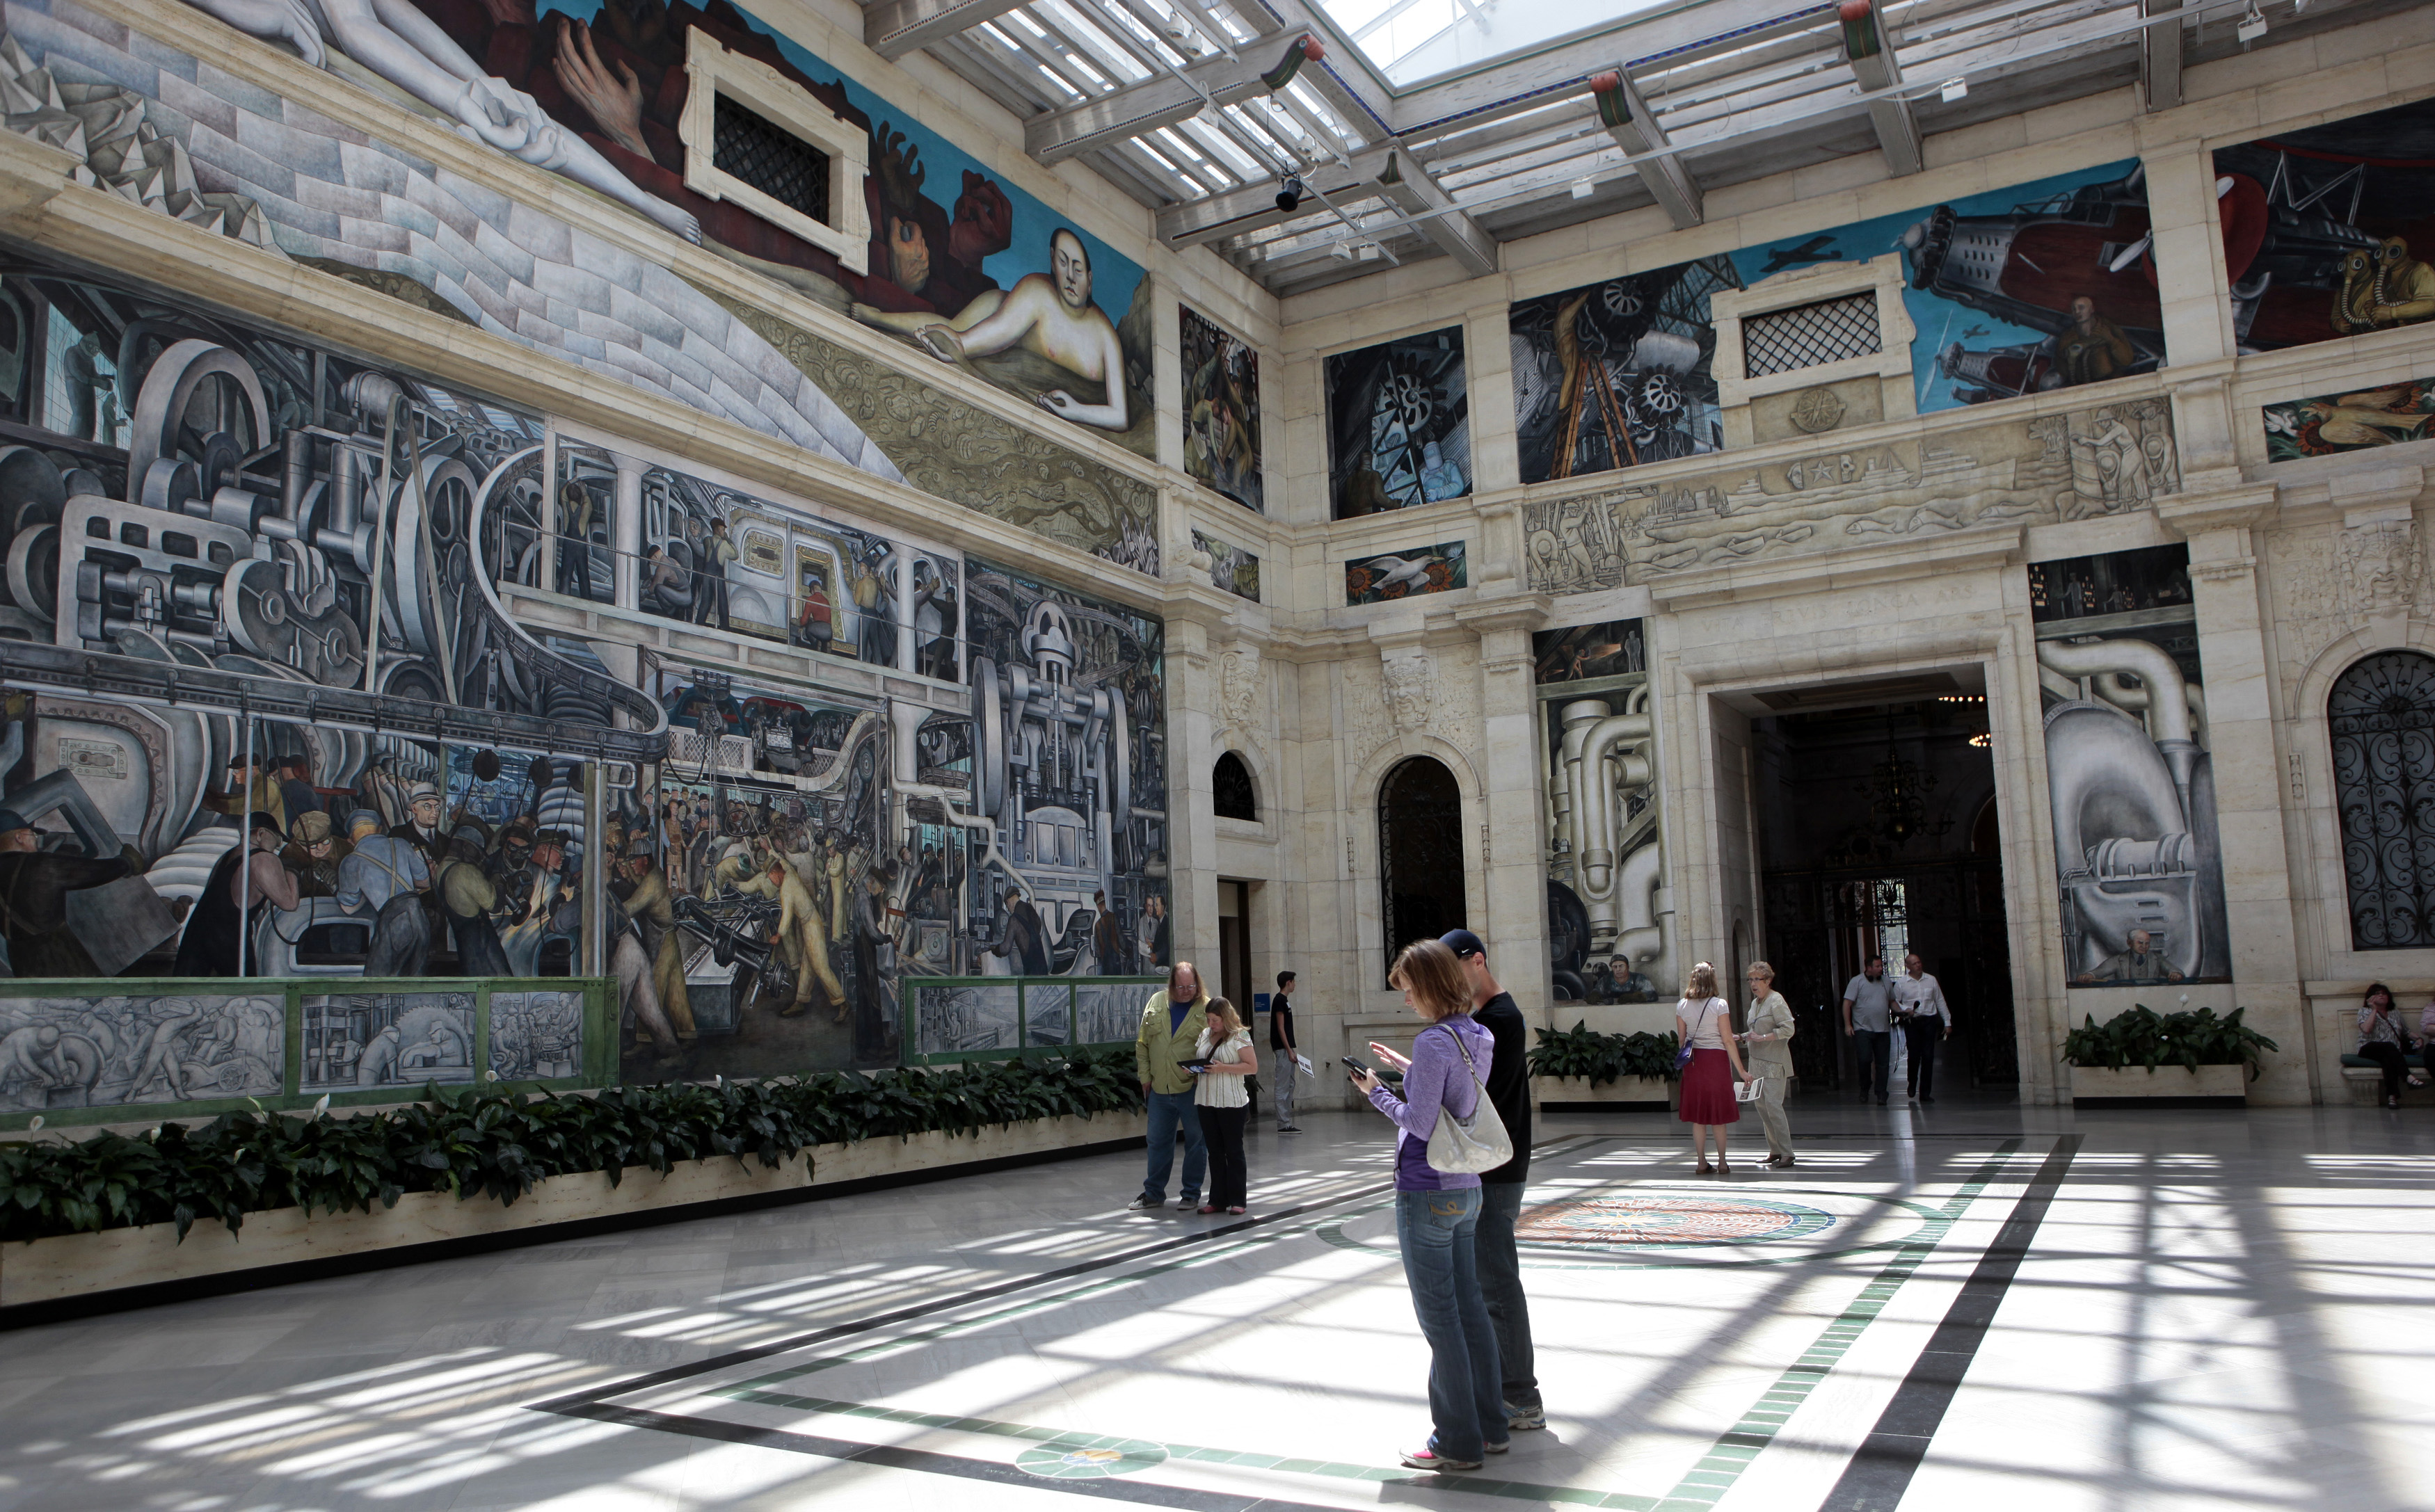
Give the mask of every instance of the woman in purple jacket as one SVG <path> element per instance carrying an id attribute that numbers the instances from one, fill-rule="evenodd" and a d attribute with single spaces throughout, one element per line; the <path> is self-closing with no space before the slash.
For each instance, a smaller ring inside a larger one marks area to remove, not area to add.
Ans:
<path id="1" fill-rule="evenodd" d="M 1429 1025 L 1418 1035 L 1410 1060 L 1373 1041 L 1369 1048 L 1383 1061 L 1406 1071 L 1401 1099 L 1365 1070 L 1352 1073 L 1354 1084 L 1400 1128 L 1395 1172 L 1398 1242 L 1418 1320 L 1432 1351 L 1429 1395 L 1434 1430 L 1425 1447 L 1403 1454 L 1404 1466 L 1430 1471 L 1477 1470 L 1484 1453 L 1503 1453 L 1511 1445 L 1503 1401 L 1498 1347 L 1475 1268 L 1474 1239 L 1482 1203 L 1478 1176 L 1437 1171 L 1426 1161 L 1427 1142 L 1442 1113 L 1461 1119 L 1474 1115 L 1494 1056 L 1494 1035 L 1471 1017 L 1472 994 L 1464 971 L 1450 948 L 1431 938 L 1411 944 L 1401 953 L 1389 978 Z"/>

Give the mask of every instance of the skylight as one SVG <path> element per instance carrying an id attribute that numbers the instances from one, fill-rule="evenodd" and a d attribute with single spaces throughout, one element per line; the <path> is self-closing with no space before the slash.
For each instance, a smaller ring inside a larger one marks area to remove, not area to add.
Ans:
<path id="1" fill-rule="evenodd" d="M 1392 85 L 1400 86 L 1523 53 L 1561 38 L 1583 34 L 1660 10 L 1681 8 L 1685 0 L 1319 0 L 1323 9 Z"/>

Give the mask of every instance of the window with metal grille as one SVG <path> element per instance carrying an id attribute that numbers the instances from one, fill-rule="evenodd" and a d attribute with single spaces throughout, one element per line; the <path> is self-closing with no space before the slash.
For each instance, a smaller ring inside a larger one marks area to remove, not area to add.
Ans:
<path id="1" fill-rule="evenodd" d="M 1220 753 L 1214 765 L 1212 777 L 1214 811 L 1217 816 L 1257 822 L 1258 816 L 1254 787 L 1247 766 L 1237 753 L 1230 751 Z"/>
<path id="2" fill-rule="evenodd" d="M 716 168 L 823 225 L 831 225 L 831 156 L 722 93 L 715 100 L 712 162 Z"/>
<path id="3" fill-rule="evenodd" d="M 2397 649 L 2373 655 L 2348 668 L 2336 681 L 2328 704 L 2331 749 L 2354 949 L 2362 951 L 2424 947 L 2435 943 L 2435 658 Z"/>
<path id="4" fill-rule="evenodd" d="M 1877 352 L 1881 350 L 1875 293 L 1867 292 L 1749 317 L 1743 320 L 1744 375 L 1753 379 Z"/>

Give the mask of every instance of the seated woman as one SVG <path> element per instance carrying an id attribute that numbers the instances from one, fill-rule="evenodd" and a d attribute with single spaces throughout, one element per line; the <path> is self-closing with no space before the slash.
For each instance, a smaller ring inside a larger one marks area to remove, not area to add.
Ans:
<path id="1" fill-rule="evenodd" d="M 2359 1042 L 2357 1054 L 2377 1063 L 2382 1073 L 2384 1106 L 2397 1108 L 2404 1076 L 2414 1086 L 2426 1085 L 2426 1075 L 2409 1069 L 2407 1056 L 2415 1047 L 2401 1027 L 2398 1015 L 2394 1012 L 2390 989 L 2381 982 L 2370 984 L 2358 1013 Z"/>

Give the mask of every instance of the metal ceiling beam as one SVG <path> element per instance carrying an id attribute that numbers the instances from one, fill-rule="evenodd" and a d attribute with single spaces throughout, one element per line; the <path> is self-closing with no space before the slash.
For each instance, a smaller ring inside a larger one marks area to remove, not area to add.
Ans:
<path id="1" fill-rule="evenodd" d="M 1438 247 L 1462 266 L 1472 277 L 1493 275 L 1498 268 L 1498 243 L 1468 215 L 1453 208 L 1453 198 L 1403 148 L 1389 150 L 1385 167 L 1374 181 L 1380 196 L 1404 215 L 1427 217 L 1418 221 L 1418 229 Z"/>
<path id="2" fill-rule="evenodd" d="M 1025 0 L 873 0 L 865 12 L 865 44 L 884 58 L 895 61 L 917 50 L 1019 9 Z"/>
<path id="3" fill-rule="evenodd" d="M 1627 154 L 1652 153 L 1669 145 L 1666 132 L 1627 74 L 1618 70 L 1594 77 L 1591 85 L 1603 127 Z M 1670 155 L 1640 162 L 1634 169 L 1642 182 L 1678 229 L 1699 225 L 1703 219 L 1702 191 L 1679 156 Z"/>
<path id="4" fill-rule="evenodd" d="M 1307 207 L 1282 213 L 1275 204 L 1276 187 L 1271 184 L 1252 184 L 1206 198 L 1165 207 L 1157 215 L 1157 232 L 1169 246 L 1180 249 L 1263 230 L 1294 219 L 1325 214 L 1315 198 L 1304 199 Z M 1350 168 L 1329 161 L 1305 171 L 1303 176 L 1308 189 L 1334 198 L 1361 191 L 1374 183 L 1395 149 L 1383 146 L 1354 154 Z"/>
<path id="5" fill-rule="evenodd" d="M 2141 31 L 2141 92 L 2144 110 L 2150 112 L 2168 110 L 2183 104 L 2183 41 L 2181 25 L 2177 22 L 2150 26 Z M 2142 0 L 2142 14 L 2153 18 L 2180 11 L 2184 0 Z"/>
<path id="6" fill-rule="evenodd" d="M 1894 47 L 1874 0 L 1841 0 L 1839 9 L 1845 53 L 1855 77 L 1864 92 L 1875 93 L 1898 88 L 1904 82 Z M 1899 177 L 1917 173 L 1925 166 L 1922 136 L 1908 98 L 1896 94 L 1884 94 L 1871 100 L 1867 108 L 1891 173 Z"/>
<path id="7" fill-rule="evenodd" d="M 1312 58 L 1324 55 L 1319 40 L 1304 35 L 1288 43 L 1277 64 L 1265 70 L 1252 59 L 1211 58 L 1182 71 L 1183 77 L 1165 76 L 1112 91 L 1078 106 L 1039 115 L 1026 123 L 1026 151 L 1038 163 L 1048 165 L 1124 139 L 1144 135 L 1197 114 L 1211 103 L 1229 106 L 1283 89 Z"/>

